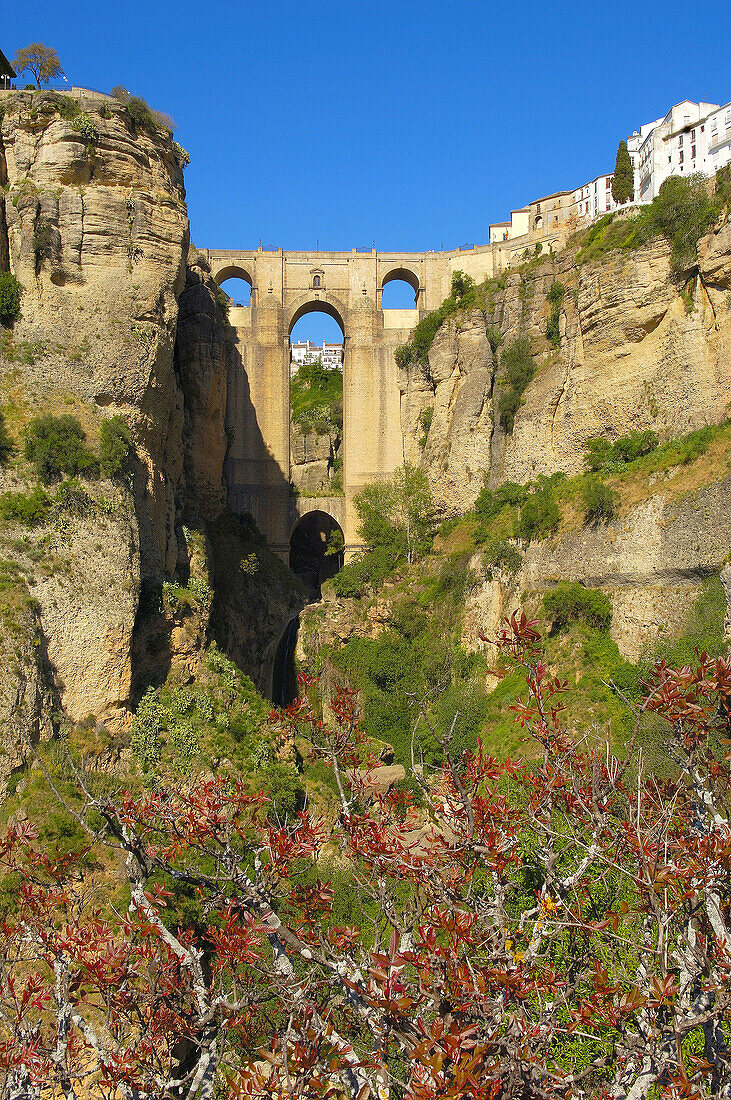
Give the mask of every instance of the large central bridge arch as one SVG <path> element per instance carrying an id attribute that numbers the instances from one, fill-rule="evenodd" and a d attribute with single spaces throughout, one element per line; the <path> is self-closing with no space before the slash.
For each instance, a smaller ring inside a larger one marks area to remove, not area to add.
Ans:
<path id="1" fill-rule="evenodd" d="M 333 316 L 344 332 L 343 397 L 343 497 L 334 499 L 348 554 L 358 549 L 357 522 L 353 498 L 363 486 L 399 467 L 404 457 L 399 376 L 394 354 L 426 311 L 436 309 L 450 292 L 452 271 L 461 269 L 477 279 L 493 274 L 493 253 L 489 246 L 479 251 L 443 253 L 315 252 L 204 250 L 213 278 L 219 285 L 230 277 L 242 277 L 251 284 L 251 307 L 229 309 L 229 320 L 234 336 L 234 352 L 228 378 L 226 422 L 229 443 L 226 464 L 230 508 L 236 512 L 250 511 L 273 549 L 287 560 L 292 520 L 315 504 L 293 495 L 290 485 L 289 337 L 295 323 L 308 312 L 319 311 Z M 382 288 L 396 278 L 407 281 L 415 293 L 415 308 L 382 310 Z"/>

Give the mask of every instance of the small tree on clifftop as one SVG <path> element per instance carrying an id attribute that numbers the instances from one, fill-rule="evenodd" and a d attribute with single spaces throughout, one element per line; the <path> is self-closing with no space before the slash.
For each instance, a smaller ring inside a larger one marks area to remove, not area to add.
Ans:
<path id="1" fill-rule="evenodd" d="M 34 76 L 37 88 L 40 90 L 42 84 L 48 84 L 50 80 L 65 75 L 55 49 L 47 47 L 40 43 L 32 43 L 28 47 L 18 50 L 13 61 L 13 66 L 17 72 L 30 71 Z"/>
<path id="2" fill-rule="evenodd" d="M 612 185 L 612 196 L 615 202 L 622 204 L 629 200 L 634 199 L 634 178 L 632 164 L 626 142 L 623 140 L 619 142 Z"/>

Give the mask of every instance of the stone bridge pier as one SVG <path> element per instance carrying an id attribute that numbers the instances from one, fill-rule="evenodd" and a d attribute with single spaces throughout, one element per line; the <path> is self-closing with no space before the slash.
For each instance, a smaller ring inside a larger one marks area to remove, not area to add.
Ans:
<path id="1" fill-rule="evenodd" d="M 403 440 L 395 349 L 407 340 L 421 315 L 437 307 L 449 293 L 452 271 L 460 268 L 479 278 L 493 273 L 490 249 L 464 253 L 424 253 L 241 251 L 205 250 L 216 284 L 237 276 L 251 285 L 251 306 L 229 309 L 238 354 L 228 386 L 227 429 L 229 440 L 227 467 L 230 506 L 235 512 L 250 511 L 273 550 L 287 559 L 292 529 L 306 512 L 318 510 L 329 514 L 342 526 L 347 556 L 359 549 L 353 496 L 366 484 L 391 472 L 403 462 Z M 343 385 L 343 496 L 313 500 L 293 496 L 290 489 L 290 334 L 298 319 L 312 311 L 326 312 L 338 322 L 344 334 Z M 382 310 L 382 288 L 392 279 L 404 279 L 414 288 L 414 309 Z"/>

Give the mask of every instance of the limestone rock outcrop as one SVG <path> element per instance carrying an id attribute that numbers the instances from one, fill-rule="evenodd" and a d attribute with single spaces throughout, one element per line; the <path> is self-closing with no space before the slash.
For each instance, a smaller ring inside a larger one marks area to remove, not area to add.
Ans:
<path id="1" fill-rule="evenodd" d="M 560 470 L 570 474 L 581 472 L 587 438 L 603 435 L 613 439 L 633 431 L 651 429 L 663 436 L 677 435 L 726 418 L 731 400 L 731 302 L 727 288 L 731 279 L 731 221 L 727 221 L 699 244 L 700 272 L 683 286 L 671 279 L 668 245 L 662 239 L 635 251 L 610 253 L 600 261 L 577 266 L 573 250 L 506 274 L 492 292 L 492 311 L 475 310 L 448 320 L 436 334 L 429 356 L 428 370 L 413 369 L 401 376 L 407 457 L 424 467 L 447 514 L 470 508 L 486 477 L 493 483 L 506 479 L 522 482 Z M 500 351 L 493 353 L 488 337 L 498 329 L 505 343 L 524 333 L 531 337 L 537 368 L 509 435 L 502 430 L 496 410 L 502 380 L 499 365 Z M 566 288 L 560 318 L 560 348 L 554 351 L 545 337 L 549 308 L 547 292 L 554 279 Z M 422 452 L 420 444 L 423 410 L 433 407 L 431 426 Z"/>

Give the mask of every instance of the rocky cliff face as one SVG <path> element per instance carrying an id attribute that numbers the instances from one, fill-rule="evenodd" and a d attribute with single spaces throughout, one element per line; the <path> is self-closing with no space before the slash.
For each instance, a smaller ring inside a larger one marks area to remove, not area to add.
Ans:
<path id="1" fill-rule="evenodd" d="M 129 722 L 129 705 L 148 682 L 161 680 L 172 666 L 183 679 L 193 675 L 200 652 L 214 632 L 209 616 L 214 606 L 218 628 L 255 679 L 264 675 L 258 667 L 302 600 L 295 583 L 278 590 L 279 578 L 259 577 L 256 612 L 241 595 L 235 606 L 244 623 L 231 622 L 212 595 L 199 599 L 220 560 L 217 521 L 224 510 L 225 404 L 233 351 L 206 267 L 193 252 L 187 268 L 189 236 L 180 154 L 166 130 L 135 128 L 122 104 L 98 97 L 78 101 L 52 93 L 0 95 L 0 269 L 10 269 L 22 285 L 21 318 L 0 339 L 0 403 L 16 447 L 8 464 L 0 469 L 0 490 L 30 490 L 38 479 L 22 454 L 23 429 L 35 415 L 71 413 L 81 422 L 91 449 L 96 448 L 102 419 L 120 414 L 131 428 L 135 453 L 131 482 L 85 481 L 82 495 L 64 505 L 54 502 L 44 522 L 30 529 L 12 521 L 0 524 L 3 557 L 19 571 L 29 602 L 16 608 L 2 644 L 15 654 L 0 675 L 0 715 L 7 730 L 0 755 L 0 781 L 23 760 L 29 741 L 51 734 L 51 703 L 74 721 L 92 714 L 123 729 Z M 269 605 L 258 644 L 245 652 L 263 600 Z M 225 579 L 231 593 L 250 583 L 248 573 L 235 571 Z M 172 583 L 172 596 L 162 597 L 164 581 Z M 185 589 L 189 576 L 199 587 L 190 593 Z"/>
<path id="2" fill-rule="evenodd" d="M 581 472 L 586 438 L 601 435 L 616 438 L 634 430 L 654 429 L 663 436 L 679 434 L 726 418 L 731 398 L 731 298 L 731 222 L 727 221 L 700 244 L 700 275 L 682 286 L 670 280 L 669 247 L 661 240 L 632 253 L 615 252 L 599 263 L 578 265 L 572 250 L 507 274 L 491 295 L 492 311 L 474 310 L 442 325 L 432 345 L 427 371 L 401 372 L 408 458 L 423 464 L 441 503 L 449 513 L 464 510 L 472 505 L 486 474 L 493 483 L 505 479 L 523 482 L 541 474 Z M 492 329 L 498 329 L 506 343 L 522 333 L 530 335 L 538 369 L 515 419 L 514 431 L 506 436 L 494 411 L 501 382 L 497 359 L 488 340 Z M 560 349 L 554 350 L 544 336 L 550 309 L 546 293 L 555 279 L 566 288 L 560 316 Z M 432 406 L 434 413 L 423 454 L 420 448 L 422 410 Z"/>
<path id="3" fill-rule="evenodd" d="M 135 131 L 123 106 L 112 101 L 80 102 L 56 95 L 22 93 L 3 96 L 0 131 L 1 233 L 8 265 L 22 285 L 21 317 L 4 343 L 0 360 L 0 387 L 8 424 L 20 445 L 25 424 L 38 413 L 71 413 L 79 418 L 93 447 L 103 417 L 120 413 L 132 427 L 138 461 L 132 490 L 108 484 L 92 486 L 88 515 L 53 513 L 50 528 L 29 538 L 42 562 L 27 572 L 29 589 L 39 606 L 39 627 L 47 654 L 48 674 L 69 716 L 77 720 L 92 712 L 106 717 L 117 713 L 130 694 L 132 634 L 140 577 L 173 568 L 177 559 L 175 501 L 182 475 L 182 398 L 173 370 L 173 345 L 188 237 L 182 173 L 169 134 Z M 5 489 L 32 485 L 33 475 L 18 456 L 3 475 Z M 5 532 L 4 542 L 18 542 L 17 532 Z"/>

